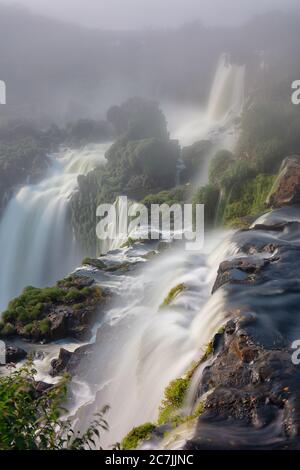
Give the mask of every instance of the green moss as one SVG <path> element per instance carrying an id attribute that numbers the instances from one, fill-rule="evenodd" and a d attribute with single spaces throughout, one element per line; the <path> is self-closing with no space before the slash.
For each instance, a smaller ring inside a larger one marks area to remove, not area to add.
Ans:
<path id="1" fill-rule="evenodd" d="M 128 237 L 127 241 L 121 245 L 121 248 L 125 248 L 130 247 L 134 245 L 136 243 L 137 239 L 133 239 L 132 237 Z"/>
<path id="2" fill-rule="evenodd" d="M 186 377 L 180 378 L 174 380 L 169 384 L 165 390 L 164 394 L 164 398 L 160 407 L 159 410 L 158 424 L 163 424 L 167 422 L 175 421 L 178 419 L 178 415 L 179 411 L 183 404 L 184 400 L 190 381 L 190 379 Z"/>
<path id="3" fill-rule="evenodd" d="M 226 225 L 233 226 L 237 225 L 240 220 L 240 224 L 243 225 L 242 218 L 248 216 L 257 216 L 266 210 L 266 206 L 265 201 L 273 185 L 275 177 L 271 175 L 264 175 L 260 174 L 253 179 L 247 182 L 244 186 L 242 193 L 238 199 L 234 200 L 231 198 L 224 211 L 224 221 Z"/>
<path id="4" fill-rule="evenodd" d="M 170 305 L 173 300 L 182 292 L 186 289 L 186 285 L 184 283 L 180 283 L 182 284 L 179 284 L 170 290 L 167 296 L 164 300 L 160 307 L 161 308 L 168 307 L 166 306 Z"/>
<path id="5" fill-rule="evenodd" d="M 82 260 L 82 265 L 88 265 L 94 267 L 98 269 L 105 269 L 106 267 L 105 263 L 99 259 L 91 258 L 87 257 Z"/>
<path id="6" fill-rule="evenodd" d="M 208 359 L 208 358 L 213 352 L 213 340 L 211 340 L 207 345 L 203 356 L 201 360 L 201 362 L 203 362 Z"/>
<path id="7" fill-rule="evenodd" d="M 143 441 L 149 438 L 156 427 L 154 424 L 150 423 L 146 423 L 144 424 L 139 426 L 132 429 L 125 437 L 122 441 L 121 444 L 121 449 L 124 450 L 129 450 L 136 449 L 139 444 Z"/>

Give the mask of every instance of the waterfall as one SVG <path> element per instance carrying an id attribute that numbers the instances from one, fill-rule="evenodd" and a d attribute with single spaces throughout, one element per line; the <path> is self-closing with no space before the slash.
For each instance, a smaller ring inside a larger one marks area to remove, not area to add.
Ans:
<path id="1" fill-rule="evenodd" d="M 244 88 L 245 66 L 236 65 L 229 62 L 227 57 L 224 53 L 220 58 L 211 90 L 207 110 L 207 116 L 210 121 L 217 121 L 226 118 L 231 114 L 238 115 L 241 111 L 244 98 Z"/>
<path id="2" fill-rule="evenodd" d="M 48 173 L 42 181 L 36 184 L 22 186 L 10 201 L 7 206 L 0 223 L 0 309 L 4 310 L 9 300 L 19 294 L 26 285 L 43 286 L 53 283 L 70 272 L 80 263 L 81 253 L 75 242 L 70 226 L 68 217 L 69 199 L 72 193 L 77 188 L 77 175 L 86 174 L 97 165 L 104 163 L 104 154 L 109 144 L 101 144 L 88 146 L 80 150 L 65 149 L 50 157 L 51 163 Z"/>
<path id="3" fill-rule="evenodd" d="M 231 64 L 228 60 L 226 54 L 223 54 L 218 61 L 209 96 L 207 106 L 203 109 L 189 109 L 178 111 L 171 108 L 169 112 L 167 111 L 172 138 L 179 140 L 182 146 L 190 145 L 197 141 L 207 139 L 231 149 L 235 143 L 234 129 L 236 117 L 240 115 L 244 102 L 245 66 L 241 65 Z M 179 120 L 175 117 L 179 114 Z"/>
<path id="4" fill-rule="evenodd" d="M 97 411 L 107 404 L 111 407 L 107 417 L 110 429 L 108 433 L 101 436 L 101 444 L 106 448 L 121 440 L 131 428 L 148 421 L 156 422 L 164 390 L 171 380 L 183 375 L 195 360 L 199 360 L 210 340 L 225 321 L 222 295 L 218 291 L 211 297 L 211 290 L 220 261 L 235 252 L 236 248 L 227 238 L 228 232 L 217 231 L 209 233 L 202 251 L 190 253 L 180 244 L 170 248 L 131 274 L 117 273 L 106 278 L 101 274 L 100 283 L 107 285 L 117 294 L 115 302 L 98 329 L 93 355 L 89 359 L 85 378 L 90 385 L 90 391 L 85 404 L 78 400 L 77 420 L 81 429 L 85 429 Z M 214 132 L 214 151 L 219 147 L 233 144 L 231 119 L 240 113 L 242 104 L 244 68 L 226 64 L 223 55 L 218 65 L 207 109 L 198 120 L 194 120 L 180 128 L 182 144 L 192 137 L 210 138 Z M 187 287 L 166 309 L 159 308 L 170 290 L 180 284 Z M 128 262 L 130 249 L 123 248 L 107 254 L 107 259 L 117 259 L 121 262 Z M 229 126 L 223 126 L 227 115 Z M 207 181 L 207 169 L 202 181 Z"/>
<path id="5" fill-rule="evenodd" d="M 136 253 L 134 260 L 140 264 L 136 270 L 110 273 L 84 268 L 86 273 L 94 277 L 104 287 L 108 287 L 116 294 L 114 302 L 97 328 L 94 351 L 84 369 L 85 376 L 72 378 L 71 391 L 77 399 L 72 411 L 76 409 L 77 425 L 84 430 L 98 411 L 105 405 L 110 405 L 111 409 L 106 417 L 110 428 L 108 433 L 101 436 L 101 445 L 107 448 L 120 440 L 133 427 L 148 421 L 156 421 L 164 390 L 170 381 L 184 374 L 194 361 L 200 358 L 212 337 L 224 322 L 223 299 L 219 291 L 211 297 L 211 288 L 215 279 L 219 263 L 225 256 L 233 254 L 235 247 L 225 240 L 229 232 L 218 231 L 208 234 L 203 251 L 189 253 L 182 244 L 172 246 L 149 261 L 145 260 L 137 248 L 119 248 L 125 238 L 119 238 L 102 246 L 101 251 L 116 250 L 107 253 L 102 260 L 122 263 L 132 261 L 129 256 L 131 249 Z M 102 162 L 106 146 L 101 145 L 79 151 L 64 150 L 51 158 L 52 163 L 47 176 L 42 182 L 20 188 L 8 205 L 0 225 L 0 252 L 1 256 L 0 275 L 0 304 L 4 308 L 8 300 L 18 294 L 25 285 L 32 284 L 38 286 L 50 284 L 71 271 L 80 261 L 81 254 L 76 245 L 68 223 L 69 197 L 76 188 L 78 174 L 84 174 Z M 217 67 L 206 110 L 194 110 L 185 124 L 171 130 L 171 137 L 179 140 L 182 145 L 188 145 L 200 139 L 210 139 L 214 148 L 206 157 L 206 164 L 201 175 L 195 175 L 197 184 L 206 183 L 209 161 L 216 149 L 223 147 L 232 148 L 235 142 L 234 121 L 239 114 L 243 105 L 245 67 L 227 64 L 226 57 L 222 56 Z M 182 283 L 186 289 L 167 307 L 161 310 L 160 306 L 172 288 Z M 114 206 L 119 209 L 121 227 L 127 217 L 126 208 L 117 200 Z M 49 366 L 49 357 L 38 367 L 40 376 L 46 379 L 44 366 Z M 151 244 L 141 252 L 147 255 L 154 249 Z M 78 392 L 79 383 L 84 383 L 83 393 Z"/>

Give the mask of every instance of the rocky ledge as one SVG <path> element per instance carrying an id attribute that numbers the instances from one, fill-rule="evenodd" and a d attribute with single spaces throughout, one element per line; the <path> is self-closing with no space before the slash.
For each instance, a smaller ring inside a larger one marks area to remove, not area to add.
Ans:
<path id="1" fill-rule="evenodd" d="M 102 314 L 110 295 L 109 291 L 100 287 L 89 277 L 74 274 L 57 282 L 56 286 L 44 288 L 27 287 L 20 296 L 10 302 L 7 310 L 3 313 L 0 328 L 0 337 L 5 338 L 15 336 L 34 342 L 46 342 L 69 337 L 80 339 L 87 339 L 90 335 L 90 328 L 97 315 Z"/>
<path id="2" fill-rule="evenodd" d="M 249 230 L 239 232 L 233 237 L 233 241 L 238 248 L 238 254 L 221 264 L 213 290 L 222 290 L 225 298 L 224 307 L 225 326 L 223 331 L 218 333 L 212 343 L 212 352 L 198 384 L 195 401 L 203 399 L 205 403 L 203 411 L 197 420 L 194 436 L 185 445 L 185 449 L 248 449 L 252 448 L 273 449 L 300 449 L 300 367 L 293 359 L 293 342 L 300 338 L 300 318 L 299 314 L 300 296 L 299 266 L 300 262 L 300 208 L 292 207 L 275 211 L 266 216 Z"/>

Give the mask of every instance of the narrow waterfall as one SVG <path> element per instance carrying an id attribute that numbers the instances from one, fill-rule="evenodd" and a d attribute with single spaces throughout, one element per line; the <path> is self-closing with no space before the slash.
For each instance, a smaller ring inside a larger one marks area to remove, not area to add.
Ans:
<path id="1" fill-rule="evenodd" d="M 8 301 L 18 294 L 26 285 L 43 286 L 53 283 L 73 270 L 81 262 L 81 253 L 75 242 L 68 219 L 69 198 L 77 186 L 77 179 L 78 175 L 87 173 L 96 166 L 104 162 L 104 154 L 109 144 L 99 144 L 79 150 L 66 149 L 51 157 L 51 165 L 45 178 L 39 183 L 21 187 L 8 204 L 0 223 L 0 255 L 1 259 L 0 272 L 0 310 L 5 309 Z"/>
<path id="2" fill-rule="evenodd" d="M 229 62 L 225 54 L 220 58 L 210 94 L 207 110 L 207 116 L 210 121 L 215 121 L 223 119 L 233 114 L 235 116 L 240 112 L 243 104 L 244 96 L 244 88 L 245 66 L 236 65 Z"/>

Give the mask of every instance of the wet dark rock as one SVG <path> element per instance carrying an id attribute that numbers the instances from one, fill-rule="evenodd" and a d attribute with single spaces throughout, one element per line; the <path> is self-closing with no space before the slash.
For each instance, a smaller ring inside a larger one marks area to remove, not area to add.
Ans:
<path id="1" fill-rule="evenodd" d="M 213 293 L 221 286 L 227 283 L 241 284 L 250 283 L 256 282 L 261 274 L 263 269 L 269 262 L 268 260 L 264 259 L 260 259 L 248 258 L 244 257 L 242 258 L 238 258 L 231 261 L 225 261 L 220 264 L 218 271 L 217 278 L 213 287 L 212 292 Z"/>
<path id="2" fill-rule="evenodd" d="M 66 371 L 69 362 L 72 356 L 72 352 L 69 351 L 61 347 L 58 358 L 51 361 L 51 368 L 50 375 L 54 377 Z"/>
<path id="3" fill-rule="evenodd" d="M 261 429 L 277 422 L 278 442 L 280 437 L 282 446 L 297 436 L 300 449 L 300 399 L 299 392 L 300 368 L 292 364 L 291 353 L 288 349 L 273 350 L 267 349 L 255 343 L 246 331 L 240 328 L 237 322 L 233 333 L 231 324 L 226 327 L 224 334 L 224 340 L 222 348 L 211 365 L 205 368 L 198 393 L 198 397 L 207 392 L 211 392 L 207 397 L 203 414 L 199 417 L 194 437 L 187 445 L 187 449 L 214 448 L 247 448 L 254 444 L 238 435 L 238 429 L 249 429 L 249 434 L 254 429 Z M 233 430 L 237 431 L 234 440 L 221 443 L 217 437 L 220 428 L 230 436 Z M 269 448 L 268 441 L 258 440 L 255 447 Z M 210 431 L 207 435 L 207 426 Z"/>
<path id="4" fill-rule="evenodd" d="M 300 202 L 300 155 L 294 155 L 288 157 L 283 160 L 278 176 L 275 182 L 272 190 L 267 199 L 267 205 L 276 208 L 281 207 L 287 205 L 292 205 Z"/>
<path id="5" fill-rule="evenodd" d="M 17 363 L 26 358 L 27 356 L 27 352 L 21 348 L 18 347 L 13 345 L 6 345 L 6 363 Z"/>
<path id="6" fill-rule="evenodd" d="M 49 389 L 53 388 L 53 384 L 50 384 L 42 381 L 38 381 L 36 382 L 35 383 L 35 390 L 37 394 L 37 396 L 39 396 L 44 393 L 48 391 Z"/>
<path id="7" fill-rule="evenodd" d="M 300 224 L 295 220 L 284 219 L 284 210 L 280 221 L 277 213 L 273 219 L 271 215 L 258 229 L 239 232 L 234 235 L 233 241 L 238 248 L 237 256 L 221 263 L 213 291 L 220 289 L 224 292 L 224 316 L 228 319 L 223 330 L 216 335 L 213 341 L 212 353 L 199 381 L 195 395 L 196 399 L 205 398 L 204 412 L 198 418 L 193 438 L 186 443 L 185 448 L 194 450 L 213 449 L 300 449 L 300 366 L 292 363 L 292 342 L 300 337 L 300 318 L 299 314 L 300 296 L 299 268 L 300 262 Z M 274 231 L 273 221 L 278 229 Z"/>

